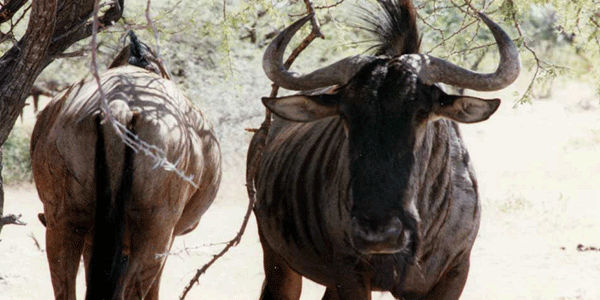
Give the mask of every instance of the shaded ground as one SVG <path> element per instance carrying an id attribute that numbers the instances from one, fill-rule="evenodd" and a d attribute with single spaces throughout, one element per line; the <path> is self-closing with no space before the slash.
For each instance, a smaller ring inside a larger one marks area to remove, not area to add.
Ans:
<path id="1" fill-rule="evenodd" d="M 480 184 L 483 212 L 481 229 L 472 254 L 471 272 L 462 299 L 600 299 L 600 251 L 577 251 L 577 245 L 600 247 L 600 109 L 599 100 L 588 87 L 572 83 L 555 87 L 552 99 L 542 100 L 513 109 L 511 100 L 504 101 L 500 111 L 487 122 L 462 126 L 463 133 L 475 165 Z M 53 296 L 44 249 L 44 229 L 35 216 L 43 209 L 32 185 L 19 188 L 9 188 L 6 192 L 6 212 L 20 212 L 29 225 L 25 227 L 8 226 L 3 229 L 0 245 L 0 299 L 49 299 Z M 162 299 L 176 299 L 196 270 L 221 249 L 222 245 L 210 246 L 205 245 L 229 240 L 237 232 L 246 208 L 243 157 L 232 157 L 228 166 L 218 199 L 205 216 L 197 230 L 175 242 L 163 276 Z M 187 299 L 257 299 L 262 281 L 262 256 L 253 216 L 250 225 L 241 243 L 215 264 L 201 279 L 200 285 L 193 288 Z M 323 288 L 307 281 L 302 299 L 321 299 Z M 504 99 L 512 99 L 512 90 L 499 95 Z M 83 300 L 83 280 L 79 280 L 79 294 Z M 385 295 L 377 294 L 373 299 L 392 299 Z"/>

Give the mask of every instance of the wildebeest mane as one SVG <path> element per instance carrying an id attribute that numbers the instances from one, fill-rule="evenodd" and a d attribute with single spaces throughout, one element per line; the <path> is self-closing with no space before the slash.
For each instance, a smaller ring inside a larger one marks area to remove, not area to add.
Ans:
<path id="1" fill-rule="evenodd" d="M 404 54 L 419 53 L 421 39 L 419 36 L 416 21 L 416 11 L 411 0 L 378 0 L 380 7 L 379 12 L 365 9 L 363 11 L 362 20 L 367 23 L 361 27 L 365 30 L 374 34 L 376 43 L 371 49 L 375 49 L 375 55 L 399 56 Z"/>
<path id="2" fill-rule="evenodd" d="M 157 74 L 166 79 L 171 79 L 170 73 L 167 66 L 162 61 L 157 53 L 149 46 L 138 39 L 134 32 L 130 30 L 127 34 L 131 43 L 123 49 L 121 51 L 109 66 L 109 69 L 115 68 L 127 65 L 133 65 Z"/>
<path id="3" fill-rule="evenodd" d="M 143 68 L 149 67 L 150 63 L 146 58 L 146 49 L 150 49 L 146 45 L 139 41 L 139 40 L 133 31 L 128 31 L 128 35 L 130 39 L 130 56 L 128 60 L 129 64 Z"/>

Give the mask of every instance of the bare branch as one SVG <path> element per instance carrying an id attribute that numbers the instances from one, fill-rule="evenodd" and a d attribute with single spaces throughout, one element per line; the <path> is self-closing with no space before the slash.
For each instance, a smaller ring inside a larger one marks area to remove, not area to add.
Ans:
<path id="1" fill-rule="evenodd" d="M 600 249 L 599 247 L 589 246 L 585 246 L 582 244 L 578 244 L 577 247 L 577 251 L 581 252 L 592 251 L 600 251 Z"/>
<path id="2" fill-rule="evenodd" d="M 1 216 L 0 217 L 0 227 L 4 226 L 5 225 L 18 225 L 22 226 L 27 225 L 27 223 L 20 221 L 21 216 L 20 214 L 17 216 L 13 214 L 9 214 L 11 215 Z"/>

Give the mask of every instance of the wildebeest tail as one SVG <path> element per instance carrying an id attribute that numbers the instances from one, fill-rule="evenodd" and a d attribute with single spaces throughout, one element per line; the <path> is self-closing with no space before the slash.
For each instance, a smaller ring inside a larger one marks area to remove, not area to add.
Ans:
<path id="1" fill-rule="evenodd" d="M 419 53 L 420 44 L 421 40 L 419 36 L 416 21 L 416 11 L 411 0 L 377 0 L 381 7 L 381 13 L 369 10 L 364 10 L 363 20 L 367 23 L 366 30 L 374 34 L 377 41 L 377 43 L 374 47 L 376 51 L 375 55 L 399 56 L 404 54 Z"/>
<path id="2" fill-rule="evenodd" d="M 96 192 L 96 211 L 91 256 L 89 264 L 86 300 L 109 300 L 118 299 L 121 293 L 122 277 L 128 266 L 128 259 L 123 253 L 123 243 L 125 223 L 125 207 L 127 200 L 131 198 L 133 175 L 133 160 L 134 150 L 125 145 L 123 169 L 119 187 L 113 201 L 110 182 L 106 151 L 105 139 L 102 128 L 100 115 L 96 119 L 97 135 L 95 166 Z"/>

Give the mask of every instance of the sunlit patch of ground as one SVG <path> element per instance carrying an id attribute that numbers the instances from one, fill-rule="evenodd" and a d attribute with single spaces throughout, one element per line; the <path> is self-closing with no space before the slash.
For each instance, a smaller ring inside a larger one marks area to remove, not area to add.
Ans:
<path id="1" fill-rule="evenodd" d="M 580 84 L 556 85 L 551 98 L 512 108 L 511 100 L 504 101 L 499 112 L 486 122 L 461 127 L 478 175 L 483 212 L 481 228 L 472 253 L 471 271 L 462 299 L 600 299 L 600 251 L 578 251 L 577 245 L 600 247 L 600 101 L 590 88 Z M 6 193 L 6 212 L 22 213 L 29 225 L 25 227 L 8 226 L 2 231 L 0 246 L 0 299 L 48 299 L 53 296 L 44 249 L 44 229 L 35 216 L 43 209 L 32 186 L 17 189 L 9 188 Z M 196 231 L 176 240 L 164 272 L 161 290 L 162 299 L 176 299 L 195 272 L 223 247 L 206 245 L 230 240 L 236 233 L 246 208 L 247 198 L 244 183 L 244 158 L 229 158 L 240 165 L 227 166 L 219 198 L 206 214 Z M 253 217 L 240 245 L 234 248 L 205 274 L 189 295 L 187 299 L 257 299 L 263 279 L 261 251 Z M 323 288 L 306 281 L 303 299 L 321 299 Z M 79 294 L 83 300 L 83 279 L 80 273 Z M 504 99 L 512 99 L 510 90 L 499 95 Z M 375 294 L 374 299 L 392 299 L 387 295 Z"/>

